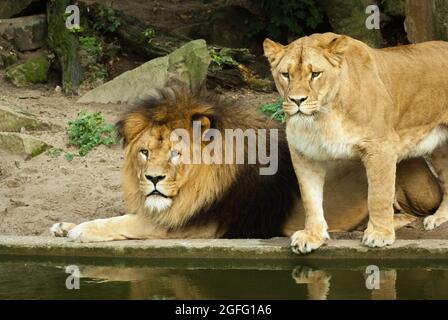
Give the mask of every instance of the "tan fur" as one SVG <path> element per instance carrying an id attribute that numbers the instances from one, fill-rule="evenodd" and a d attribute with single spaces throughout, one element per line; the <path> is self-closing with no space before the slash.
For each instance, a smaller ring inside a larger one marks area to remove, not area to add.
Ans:
<path id="1" fill-rule="evenodd" d="M 286 47 L 267 39 L 264 43 L 265 54 L 270 62 L 274 79 L 278 90 L 285 99 L 284 108 L 287 115 L 287 137 L 301 189 L 306 215 L 305 229 L 294 234 L 292 238 L 293 251 L 305 253 L 321 246 L 327 236 L 327 224 L 323 216 L 322 201 L 327 162 L 346 159 L 360 159 L 364 165 L 367 173 L 369 222 L 362 241 L 366 246 L 379 247 L 392 244 L 395 240 L 393 204 L 395 200 L 396 163 L 407 158 L 433 153 L 432 162 L 441 182 L 441 188 L 444 195 L 448 192 L 448 174 L 446 170 L 448 156 L 445 141 L 448 136 L 446 125 L 448 120 L 448 59 L 448 42 L 433 42 L 380 50 L 371 48 L 359 41 L 345 36 L 328 33 L 301 38 Z M 425 229 L 431 229 L 448 220 L 448 198 L 444 197 L 438 211 L 425 219 Z M 429 200 L 437 201 L 439 191 L 432 186 L 426 190 L 420 189 L 423 195 L 428 192 L 434 194 Z M 424 197 L 418 195 L 411 201 L 404 201 L 408 204 L 416 202 L 426 206 Z M 401 190 L 397 195 L 403 198 Z"/>

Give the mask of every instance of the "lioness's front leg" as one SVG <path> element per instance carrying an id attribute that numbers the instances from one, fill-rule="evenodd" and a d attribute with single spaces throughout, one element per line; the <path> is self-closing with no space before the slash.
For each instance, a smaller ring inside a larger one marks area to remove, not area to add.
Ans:
<path id="1" fill-rule="evenodd" d="M 397 158 L 392 152 L 387 153 L 378 150 L 386 147 L 381 147 L 374 150 L 368 150 L 362 159 L 366 169 L 368 181 L 368 199 L 369 221 L 362 240 L 363 244 L 370 247 L 381 247 L 393 244 L 395 240 L 394 219 L 394 215 L 393 204 L 395 192 L 395 178 Z"/>
<path id="2" fill-rule="evenodd" d="M 50 230 L 50 233 L 55 236 L 65 236 L 74 241 L 81 242 L 96 242 L 117 240 L 134 239 L 160 238 L 165 236 L 165 232 L 154 227 L 149 223 L 144 223 L 142 217 L 134 214 L 120 216 L 104 219 L 98 219 L 81 223 L 78 226 L 71 223 L 58 223 L 53 225 Z"/>
<path id="3" fill-rule="evenodd" d="M 290 146 L 292 161 L 298 180 L 303 204 L 305 212 L 305 226 L 304 230 L 297 231 L 291 237 L 291 246 L 294 253 L 308 253 L 320 247 L 329 237 L 327 230 L 328 226 L 324 218 L 323 205 L 323 192 L 326 170 L 326 165 L 324 162 L 314 161 L 305 157 L 295 150 L 293 146 Z"/>

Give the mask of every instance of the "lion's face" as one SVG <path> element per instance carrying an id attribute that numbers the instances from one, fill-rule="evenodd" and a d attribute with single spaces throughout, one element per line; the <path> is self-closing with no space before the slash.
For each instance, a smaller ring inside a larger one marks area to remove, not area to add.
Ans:
<path id="1" fill-rule="evenodd" d="M 339 89 L 341 67 L 345 46 L 346 38 L 342 36 L 338 36 L 329 34 L 301 38 L 286 46 L 280 44 L 267 39 L 263 42 L 265 54 L 271 65 L 272 73 L 278 90 L 285 100 L 285 112 L 292 116 L 296 114 L 312 115 L 318 112 L 326 112 Z"/>
<path id="2" fill-rule="evenodd" d="M 135 178 L 138 179 L 138 188 L 144 198 L 144 205 L 149 211 L 156 212 L 162 212 L 170 208 L 179 191 L 186 173 L 186 169 L 181 160 L 181 154 L 173 145 L 170 139 L 171 130 L 165 126 L 157 126 L 146 129 L 133 144 L 130 153 L 126 156 L 135 160 Z M 127 160 L 132 162 L 132 159 Z"/>
<path id="3" fill-rule="evenodd" d="M 152 108 L 142 108 L 125 116 L 118 124 L 120 133 L 126 144 L 123 188 L 128 205 L 133 212 L 139 212 L 143 211 L 150 214 L 165 213 L 175 206 L 182 205 L 182 200 L 178 200 L 180 194 L 183 187 L 190 188 L 187 184 L 195 180 L 195 165 L 191 164 L 191 157 L 194 152 L 201 152 L 203 146 L 199 141 L 199 149 L 195 147 L 195 143 L 191 140 L 194 123 L 199 123 L 202 133 L 210 128 L 211 121 L 207 106 L 194 106 L 182 108 L 183 104 L 176 105 L 172 101 L 170 105 L 158 105 Z M 184 139 L 178 138 L 185 134 Z"/>

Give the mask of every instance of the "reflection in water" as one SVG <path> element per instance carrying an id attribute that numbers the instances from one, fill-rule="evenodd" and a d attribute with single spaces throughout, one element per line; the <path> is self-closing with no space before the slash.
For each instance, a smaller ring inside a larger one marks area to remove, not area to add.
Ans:
<path id="1" fill-rule="evenodd" d="M 290 262 L 259 262 L 255 265 L 251 262 L 233 262 L 228 265 L 211 265 L 207 263 L 178 263 L 168 262 L 158 263 L 150 262 L 98 265 L 72 262 L 65 264 L 52 262 L 20 261 L 0 261 L 0 299 L 14 298 L 19 299 L 309 299 L 314 300 L 337 299 L 448 299 L 448 266 L 438 265 L 433 269 L 411 266 L 379 266 L 380 272 L 379 289 L 369 290 L 366 286 L 366 265 L 346 266 L 326 265 L 302 265 L 293 267 Z M 65 265 L 78 264 L 82 277 L 80 290 L 66 290 L 65 285 L 66 278 Z"/>
<path id="2" fill-rule="evenodd" d="M 329 271 L 321 270 L 314 270 L 310 268 L 298 266 L 294 269 L 292 273 L 293 278 L 297 284 L 307 284 L 308 299 L 312 300 L 327 300 L 330 292 L 331 276 Z M 371 300 L 396 300 L 397 296 L 395 287 L 397 274 L 396 270 L 388 270 L 380 271 L 379 278 L 379 288 L 369 290 L 371 291 Z M 358 287 L 358 292 L 362 291 Z"/>
<path id="3" fill-rule="evenodd" d="M 299 266 L 294 269 L 292 273 L 293 278 L 297 284 L 306 284 L 307 286 L 308 298 L 311 300 L 327 300 L 328 292 L 329 294 L 331 276 L 326 272 L 322 270 L 314 270 L 307 267 L 303 267 Z"/>

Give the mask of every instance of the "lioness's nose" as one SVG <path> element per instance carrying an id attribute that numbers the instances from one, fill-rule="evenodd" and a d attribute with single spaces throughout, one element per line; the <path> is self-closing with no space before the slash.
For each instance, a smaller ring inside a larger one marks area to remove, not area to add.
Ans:
<path id="1" fill-rule="evenodd" d="M 308 96 L 296 97 L 291 97 L 291 96 L 288 98 L 299 106 L 308 99 Z"/>
<path id="2" fill-rule="evenodd" d="M 157 176 L 145 175 L 146 179 L 150 181 L 154 184 L 154 186 L 160 181 L 164 179 L 167 176 Z"/>

